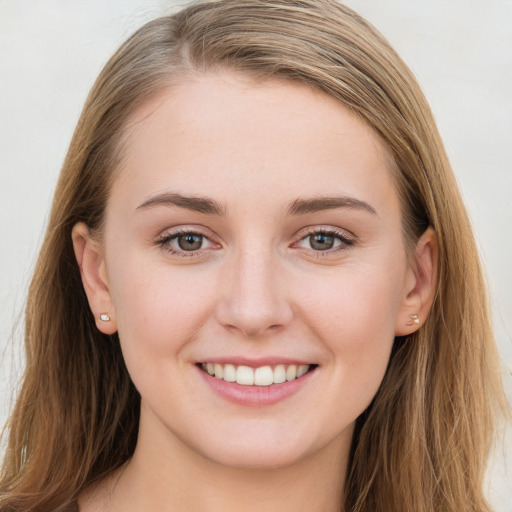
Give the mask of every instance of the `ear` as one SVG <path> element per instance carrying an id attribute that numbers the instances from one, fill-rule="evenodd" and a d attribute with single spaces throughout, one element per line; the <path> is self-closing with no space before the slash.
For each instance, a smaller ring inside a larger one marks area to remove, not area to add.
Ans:
<path id="1" fill-rule="evenodd" d="M 97 328 L 104 334 L 114 334 L 117 330 L 117 325 L 114 307 L 108 284 L 105 260 L 100 243 L 93 237 L 85 223 L 78 223 L 73 227 L 72 234 L 72 238 L 75 255 L 79 268 L 84 289 L 88 299 L 89 304 L 95 319 Z"/>
<path id="2" fill-rule="evenodd" d="M 436 288 L 438 260 L 438 247 L 435 232 L 430 226 L 418 240 L 412 261 L 407 272 L 404 298 L 396 319 L 395 336 L 404 336 L 416 331 L 424 322 L 430 310 L 434 299 Z"/>

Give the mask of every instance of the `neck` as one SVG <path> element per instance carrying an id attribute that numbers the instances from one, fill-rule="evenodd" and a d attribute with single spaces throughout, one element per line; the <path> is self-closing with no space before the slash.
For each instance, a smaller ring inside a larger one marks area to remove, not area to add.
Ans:
<path id="1" fill-rule="evenodd" d="M 208 459 L 190 449 L 185 443 L 166 432 L 165 440 L 151 428 L 146 428 L 142 420 L 137 446 L 133 457 L 124 467 L 103 483 L 102 490 L 93 492 L 97 502 L 103 502 L 101 510 L 110 511 L 122 510 L 126 512 L 143 510 L 202 512 L 229 512 L 242 510 L 249 512 L 293 510 L 297 512 L 342 512 L 343 489 L 352 430 L 341 438 L 337 438 L 320 450 L 282 467 L 230 467 Z M 88 511 L 87 507 L 81 505 L 81 510 Z"/>

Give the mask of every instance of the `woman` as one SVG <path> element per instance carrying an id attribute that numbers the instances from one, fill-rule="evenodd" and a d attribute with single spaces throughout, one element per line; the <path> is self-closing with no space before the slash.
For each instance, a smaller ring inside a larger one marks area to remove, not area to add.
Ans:
<path id="1" fill-rule="evenodd" d="M 409 70 L 379 34 L 355 13 L 333 1 L 227 1 L 195 4 L 176 15 L 149 23 L 128 40 L 105 67 L 88 98 L 62 170 L 46 237 L 30 291 L 26 326 L 27 372 L 10 425 L 10 438 L 1 481 L 1 510 L 218 510 L 263 508 L 267 510 L 422 511 L 490 510 L 482 494 L 482 479 L 501 392 L 480 267 L 466 214 L 428 106 Z"/>

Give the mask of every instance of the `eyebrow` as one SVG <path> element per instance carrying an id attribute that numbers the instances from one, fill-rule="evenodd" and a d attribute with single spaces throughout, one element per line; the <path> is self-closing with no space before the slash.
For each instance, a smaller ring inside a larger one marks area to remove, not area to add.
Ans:
<path id="1" fill-rule="evenodd" d="M 223 205 L 212 199 L 204 197 L 192 196 L 186 196 L 175 193 L 162 193 L 150 198 L 137 207 L 137 210 L 145 209 L 157 206 L 165 205 L 170 206 L 176 206 L 201 213 L 212 215 L 225 215 L 226 209 Z"/>
<path id="2" fill-rule="evenodd" d="M 287 210 L 287 215 L 301 215 L 326 210 L 341 208 L 346 208 L 366 211 L 374 215 L 378 215 L 376 211 L 371 205 L 364 201 L 354 198 L 346 196 L 342 196 L 340 197 L 320 197 L 308 199 L 297 199 L 291 203 Z"/>
<path id="3" fill-rule="evenodd" d="M 158 206 L 176 206 L 201 213 L 205 214 L 222 216 L 226 214 L 227 209 L 225 206 L 211 198 L 196 196 L 186 196 L 176 193 L 162 193 L 150 198 L 137 207 L 137 211 Z M 341 208 L 347 208 L 366 211 L 374 215 L 378 215 L 376 211 L 371 205 L 364 201 L 352 197 L 344 196 L 336 197 L 317 197 L 309 199 L 296 199 L 287 207 L 287 215 L 297 216 L 320 211 Z"/>

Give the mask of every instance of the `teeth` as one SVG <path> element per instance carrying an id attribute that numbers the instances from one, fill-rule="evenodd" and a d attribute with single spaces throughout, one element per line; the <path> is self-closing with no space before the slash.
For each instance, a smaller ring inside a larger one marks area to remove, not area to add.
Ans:
<path id="1" fill-rule="evenodd" d="M 239 366 L 236 371 L 236 383 L 243 385 L 254 385 L 254 372 L 252 368 L 245 366 Z"/>
<path id="2" fill-rule="evenodd" d="M 222 379 L 224 374 L 224 370 L 223 365 L 219 364 L 215 364 L 214 369 L 215 377 L 219 379 Z"/>
<path id="3" fill-rule="evenodd" d="M 309 367 L 309 365 L 299 365 L 297 369 L 297 378 L 299 378 L 304 375 L 308 371 Z"/>
<path id="4" fill-rule="evenodd" d="M 226 364 L 224 367 L 224 372 L 223 379 L 228 382 L 235 382 L 236 380 L 236 369 L 234 365 L 230 364 Z"/>
<path id="5" fill-rule="evenodd" d="M 282 383 L 286 381 L 286 370 L 284 366 L 285 365 L 279 365 L 275 367 L 274 372 L 274 383 Z"/>
<path id="6" fill-rule="evenodd" d="M 286 380 L 288 381 L 292 381 L 296 379 L 297 375 L 297 366 L 295 365 L 291 365 L 287 368 L 286 373 Z"/>
<path id="7" fill-rule="evenodd" d="M 247 366 L 236 366 L 232 364 L 204 363 L 201 366 L 204 371 L 218 379 L 224 380 L 228 382 L 234 382 L 243 385 L 269 386 L 273 384 L 279 384 L 288 381 L 292 381 L 303 376 L 310 369 L 310 365 L 290 365 L 286 366 L 281 364 L 274 367 L 268 366 L 259 367 L 254 369 Z"/>
<path id="8" fill-rule="evenodd" d="M 272 369 L 270 366 L 258 367 L 254 372 L 254 384 L 261 386 L 268 386 L 274 383 L 274 374 Z"/>

